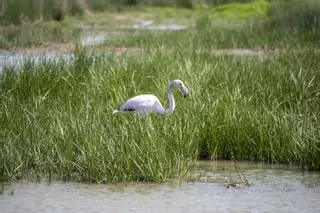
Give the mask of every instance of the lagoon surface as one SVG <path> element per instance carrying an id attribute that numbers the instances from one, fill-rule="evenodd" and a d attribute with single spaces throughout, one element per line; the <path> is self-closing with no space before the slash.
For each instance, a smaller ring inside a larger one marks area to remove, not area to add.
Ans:
<path id="1" fill-rule="evenodd" d="M 51 182 L 43 181 L 39 183 L 26 181 L 16 183 L 5 187 L 4 195 L 0 195 L 0 213 L 36 212 L 47 213 L 61 213 L 86 212 L 90 213 L 107 212 L 163 212 L 167 213 L 180 212 L 186 213 L 191 212 L 288 212 L 309 212 L 320 212 L 320 173 L 302 171 L 283 166 L 277 166 L 258 163 L 237 162 L 227 161 L 201 161 L 190 171 L 190 175 L 195 178 L 193 182 L 171 183 L 139 183 L 117 184 L 87 184 L 71 182 Z M 243 184 L 245 178 L 250 186 Z"/>

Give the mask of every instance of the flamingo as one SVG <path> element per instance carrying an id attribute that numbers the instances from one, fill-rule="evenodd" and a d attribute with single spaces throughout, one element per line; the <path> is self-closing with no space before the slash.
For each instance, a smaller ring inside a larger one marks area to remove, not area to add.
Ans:
<path id="1" fill-rule="evenodd" d="M 149 94 L 144 94 L 133 97 L 129 99 L 116 110 L 113 111 L 113 114 L 118 113 L 128 112 L 131 113 L 136 113 L 141 117 L 145 117 L 147 114 L 152 113 L 156 113 L 164 115 L 168 115 L 172 113 L 174 111 L 175 107 L 175 102 L 174 97 L 172 91 L 173 88 L 178 88 L 185 98 L 188 94 L 188 89 L 185 85 L 181 80 L 177 79 L 178 80 L 174 80 L 168 84 L 168 92 L 169 104 L 169 108 L 167 109 L 164 108 L 159 100 L 155 95 Z"/>

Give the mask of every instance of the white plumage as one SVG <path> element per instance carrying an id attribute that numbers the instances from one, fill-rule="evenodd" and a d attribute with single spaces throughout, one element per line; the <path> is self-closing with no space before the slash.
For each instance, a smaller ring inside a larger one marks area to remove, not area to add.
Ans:
<path id="1" fill-rule="evenodd" d="M 116 110 L 112 114 L 118 113 L 125 112 L 137 113 L 140 117 L 144 117 L 145 115 L 150 113 L 169 114 L 173 112 L 175 108 L 175 102 L 174 97 L 172 91 L 173 88 L 178 88 L 182 94 L 186 97 L 188 93 L 188 89 L 187 88 L 181 80 L 175 80 L 171 82 L 170 82 L 168 86 L 169 109 L 164 108 L 161 103 L 157 97 L 151 94 L 145 94 L 136 96 L 129 99 Z"/>

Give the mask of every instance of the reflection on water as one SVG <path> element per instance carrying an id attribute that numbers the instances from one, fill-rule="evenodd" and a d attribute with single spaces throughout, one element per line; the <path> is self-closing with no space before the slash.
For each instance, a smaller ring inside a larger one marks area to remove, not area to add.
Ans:
<path id="1" fill-rule="evenodd" d="M 192 170 L 193 175 L 200 176 L 198 181 L 192 183 L 172 184 L 146 184 L 142 183 L 121 185 L 66 183 L 61 182 L 45 183 L 36 183 L 28 182 L 13 184 L 14 195 L 0 196 L 0 212 L 10 213 L 29 212 L 62 212 L 150 212 L 208 212 L 314 212 L 320 212 L 320 187 L 320 174 L 315 172 L 305 172 L 290 170 L 283 168 L 274 168 L 266 165 L 258 164 L 239 163 L 240 169 L 251 185 L 250 187 L 234 188 L 226 188 L 225 183 L 230 180 L 239 181 L 239 174 L 235 171 L 233 162 L 201 162 Z"/>

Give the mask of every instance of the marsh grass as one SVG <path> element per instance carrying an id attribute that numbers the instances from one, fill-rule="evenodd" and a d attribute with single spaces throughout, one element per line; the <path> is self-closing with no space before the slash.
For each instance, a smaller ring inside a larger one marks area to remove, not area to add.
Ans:
<path id="1" fill-rule="evenodd" d="M 111 55 L 87 54 L 78 51 L 74 60 L 68 66 L 64 61 L 36 63 L 28 62 L 19 70 L 7 68 L 0 79 L 1 103 L 0 162 L 0 175 L 2 181 L 35 176 L 41 177 L 54 175 L 66 180 L 101 182 L 142 181 L 163 181 L 174 178 L 183 178 L 189 167 L 201 152 L 206 151 L 215 159 L 261 160 L 267 162 L 297 164 L 303 168 L 316 169 L 320 168 L 319 125 L 319 77 L 318 73 L 319 57 L 314 51 L 306 50 L 289 52 L 283 55 L 258 60 L 252 57 L 245 58 L 229 56 L 216 56 L 206 53 L 196 54 L 190 49 L 178 48 L 151 50 L 145 54 L 137 55 L 125 55 L 119 58 Z M 169 81 L 180 77 L 190 89 L 191 93 L 189 99 L 184 99 L 176 92 L 177 109 L 171 116 L 165 117 L 154 115 L 144 121 L 130 115 L 112 115 L 112 111 L 128 98 L 139 93 L 152 93 L 157 95 L 167 107 L 166 87 Z"/>
<path id="2" fill-rule="evenodd" d="M 255 160 L 273 163 L 295 164 L 304 169 L 320 170 L 320 151 L 319 110 L 320 100 L 319 73 L 320 61 L 317 41 L 320 36 L 313 30 L 283 30 L 273 29 L 263 20 L 261 26 L 249 23 L 235 28 L 216 26 L 205 16 L 197 19 L 194 26 L 187 30 L 168 32 L 130 32 L 126 35 L 106 40 L 107 46 L 134 46 L 143 47 L 145 51 L 140 54 L 127 54 L 117 57 L 113 54 L 89 53 L 82 48 L 75 49 L 75 57 L 67 61 L 61 58 L 55 62 L 45 61 L 38 63 L 27 60 L 21 68 L 9 67 L 5 68 L 0 79 L 0 181 L 7 181 L 30 177 L 56 177 L 60 179 L 96 182 L 147 181 L 163 181 L 184 178 L 188 169 L 201 154 L 206 152 L 213 159 Z M 177 106 L 174 113 L 167 117 L 152 115 L 146 120 L 141 120 L 131 115 L 112 115 L 112 111 L 128 98 L 141 93 L 153 93 L 159 97 L 164 106 L 168 106 L 166 90 L 168 82 L 179 77 L 190 88 L 190 98 L 184 99 L 174 90 Z M 198 51 L 213 48 L 282 48 L 282 52 L 261 57 L 217 56 L 208 51 Z"/>

